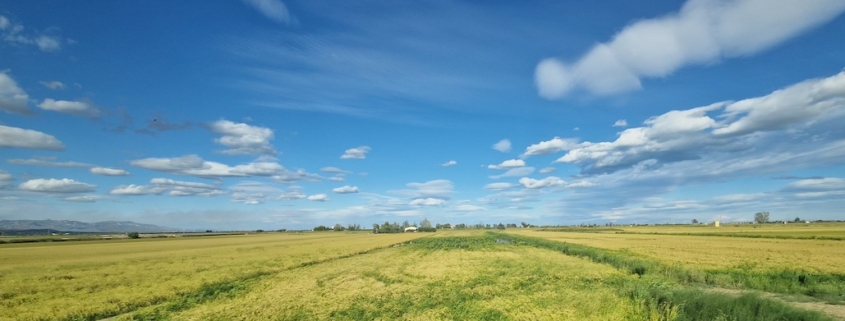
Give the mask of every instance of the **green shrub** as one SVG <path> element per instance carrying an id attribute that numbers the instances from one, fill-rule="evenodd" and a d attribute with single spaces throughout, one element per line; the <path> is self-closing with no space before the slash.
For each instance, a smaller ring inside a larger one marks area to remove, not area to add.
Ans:
<path id="1" fill-rule="evenodd" d="M 130 239 L 135 239 L 140 238 L 140 234 L 137 232 L 131 232 L 127 233 L 127 235 Z"/>

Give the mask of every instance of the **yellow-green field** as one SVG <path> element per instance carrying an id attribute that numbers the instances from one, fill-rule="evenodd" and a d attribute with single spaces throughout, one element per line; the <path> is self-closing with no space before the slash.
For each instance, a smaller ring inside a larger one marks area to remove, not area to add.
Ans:
<path id="1" fill-rule="evenodd" d="M 501 233 L 479 230 L 389 234 L 327 232 L 313 233 L 269 233 L 235 236 L 13 244 L 0 244 L 0 320 L 99 320 L 112 317 L 116 320 L 711 320 L 835 320 L 841 308 L 841 299 L 845 285 L 845 242 L 807 239 L 770 239 L 710 236 L 662 235 L 680 232 L 652 227 L 638 231 L 649 234 L 588 233 L 509 229 Z M 804 302 L 804 306 L 771 297 L 769 293 Z M 807 302 L 826 305 L 827 310 L 806 307 Z"/>

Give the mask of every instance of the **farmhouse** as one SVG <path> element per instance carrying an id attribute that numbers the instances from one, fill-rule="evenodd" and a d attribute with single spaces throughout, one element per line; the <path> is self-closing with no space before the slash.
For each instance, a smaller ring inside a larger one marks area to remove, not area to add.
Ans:
<path id="1" fill-rule="evenodd" d="M 404 230 L 404 232 L 415 232 L 417 231 L 417 227 L 411 226 L 410 227 L 406 227 Z"/>

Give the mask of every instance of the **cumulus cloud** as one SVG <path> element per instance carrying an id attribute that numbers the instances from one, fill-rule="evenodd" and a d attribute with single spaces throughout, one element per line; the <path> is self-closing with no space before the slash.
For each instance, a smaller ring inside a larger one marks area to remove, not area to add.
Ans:
<path id="1" fill-rule="evenodd" d="M 67 88 L 67 86 L 63 83 L 59 81 L 40 81 L 39 83 L 45 87 L 50 89 L 53 90 L 63 90 Z"/>
<path id="2" fill-rule="evenodd" d="M 409 204 L 413 206 L 438 206 L 442 205 L 446 202 L 444 199 L 434 198 L 426 198 L 422 199 L 416 199 L 412 200 Z"/>
<path id="3" fill-rule="evenodd" d="M 280 182 L 289 183 L 302 180 L 310 180 L 314 181 L 318 180 L 321 176 L 308 173 L 303 170 L 298 170 L 294 172 L 288 170 L 276 162 L 258 161 L 240 165 L 231 166 L 216 162 L 206 161 L 196 155 L 186 155 L 181 157 L 169 158 L 149 158 L 131 161 L 129 165 L 156 171 L 200 177 L 208 178 L 221 177 L 246 177 L 255 176 L 270 177 Z"/>
<path id="4" fill-rule="evenodd" d="M 552 167 L 547 167 L 538 171 L 538 173 L 543 174 L 547 174 L 556 172 L 556 168 Z"/>
<path id="5" fill-rule="evenodd" d="M 520 178 L 519 183 L 524 187 L 530 189 L 538 189 L 550 187 L 561 186 L 567 183 L 558 177 L 551 176 L 539 180 L 533 179 L 526 177 Z"/>
<path id="6" fill-rule="evenodd" d="M 340 158 L 343 159 L 364 159 L 366 158 L 366 154 L 371 150 L 371 148 L 367 146 L 359 146 L 359 147 L 348 149 L 345 152 Z"/>
<path id="7" fill-rule="evenodd" d="M 12 185 L 13 179 L 12 175 L 8 172 L 6 171 L 0 170 L 0 189 L 3 189 L 8 187 Z"/>
<path id="8" fill-rule="evenodd" d="M 63 179 L 35 179 L 29 180 L 19 185 L 18 188 L 25 191 L 43 193 L 81 193 L 92 192 L 96 189 L 95 185 L 80 182 L 70 179 L 65 178 Z"/>
<path id="9" fill-rule="evenodd" d="M 325 173 L 342 174 L 350 174 L 353 172 L 347 171 L 345 171 L 339 168 L 335 167 L 324 167 L 320 169 L 320 171 Z"/>
<path id="10" fill-rule="evenodd" d="M 61 141 L 52 136 L 38 131 L 6 126 L 0 125 L 0 147 L 11 147 L 60 151 L 64 150 L 65 148 Z"/>
<path id="11" fill-rule="evenodd" d="M 741 0 L 731 1 L 709 0 L 688 0 L 678 12 L 658 18 L 637 21 L 625 27 L 608 42 L 597 44 L 576 62 L 569 64 L 554 58 L 543 59 L 537 66 L 535 72 L 535 81 L 540 96 L 549 99 L 562 98 L 574 89 L 583 89 L 597 95 L 614 94 L 641 88 L 641 78 L 664 77 L 687 65 L 704 65 L 724 59 L 751 55 L 772 47 L 833 19 L 845 10 L 845 2 L 834 0 L 786 0 L 778 2 L 777 6 L 766 0 Z"/>
<path id="12" fill-rule="evenodd" d="M 94 167 L 90 169 L 91 173 L 96 175 L 111 176 L 127 176 L 131 174 L 128 171 L 121 169 L 101 167 Z"/>
<path id="13" fill-rule="evenodd" d="M 82 101 L 65 101 L 61 100 L 57 101 L 49 98 L 44 100 L 41 104 L 37 105 L 40 109 L 64 113 L 76 116 L 91 118 L 96 118 L 100 116 L 100 111 L 94 106 L 91 103 Z"/>
<path id="14" fill-rule="evenodd" d="M 302 192 L 296 189 L 292 189 L 292 190 L 282 193 L 278 198 L 280 200 L 297 200 L 306 198 L 306 195 L 302 193 Z"/>
<path id="15" fill-rule="evenodd" d="M 0 110 L 10 114 L 27 115 L 33 114 L 28 105 L 29 95 L 18 86 L 15 80 L 10 77 L 6 72 L 0 70 Z"/>
<path id="16" fill-rule="evenodd" d="M 506 139 L 503 139 L 498 142 L 491 147 L 496 150 L 504 153 L 509 152 L 511 151 L 512 147 L 510 140 Z"/>
<path id="17" fill-rule="evenodd" d="M 46 157 L 42 158 L 22 159 L 8 159 L 7 163 L 19 165 L 48 166 L 46 167 L 91 167 L 95 165 L 83 163 L 70 161 L 63 162 L 59 162 L 55 161 L 55 157 Z"/>
<path id="18" fill-rule="evenodd" d="M 493 190 L 504 190 L 512 188 L 516 186 L 516 185 L 510 183 L 498 182 L 496 183 L 491 183 L 484 186 L 484 189 Z"/>
<path id="19" fill-rule="evenodd" d="M 451 160 L 445 163 L 441 164 L 441 166 L 446 167 L 448 167 L 456 165 L 458 163 L 454 160 Z"/>
<path id="20" fill-rule="evenodd" d="M 155 188 L 161 189 L 169 191 L 168 196 L 217 196 L 226 194 L 226 192 L 220 189 L 218 185 L 194 182 L 178 181 L 170 179 L 160 178 L 154 178 L 149 182 L 155 185 Z"/>
<path id="21" fill-rule="evenodd" d="M 558 137 L 554 137 L 554 138 L 548 141 L 544 141 L 536 144 L 530 145 L 523 154 L 523 157 L 533 156 L 544 155 L 555 153 L 564 150 L 568 150 L 577 145 L 579 140 L 572 138 L 562 139 Z"/>
<path id="22" fill-rule="evenodd" d="M 357 186 L 353 187 L 349 185 L 341 187 L 335 188 L 332 190 L 334 193 L 343 194 L 358 193 L 359 191 Z"/>
<path id="23" fill-rule="evenodd" d="M 93 203 L 99 200 L 105 199 L 105 197 L 98 195 L 80 195 L 76 196 L 73 196 L 67 197 L 62 200 L 70 202 L 87 203 Z"/>
<path id="24" fill-rule="evenodd" d="M 279 23 L 287 24 L 291 23 L 291 16 L 289 11 L 284 3 L 278 0 L 243 0 L 243 2 L 252 7 L 267 18 Z"/>
<path id="25" fill-rule="evenodd" d="M 312 201 L 320 202 L 324 202 L 329 200 L 328 196 L 325 194 L 316 194 L 307 197 L 307 200 Z"/>
<path id="26" fill-rule="evenodd" d="M 765 96 L 732 102 L 722 102 L 686 110 L 674 110 L 646 120 L 643 127 L 629 128 L 621 132 L 615 141 L 594 143 L 585 142 L 558 149 L 569 151 L 555 162 L 581 165 L 583 174 L 607 173 L 635 166 L 641 170 L 658 168 L 668 163 L 700 159 L 706 155 L 742 151 L 771 140 L 772 135 L 787 135 L 790 141 L 801 135 L 807 135 L 815 130 L 823 131 L 822 135 L 814 134 L 816 141 L 831 131 L 823 123 L 845 116 L 845 71 L 827 78 L 808 80 L 774 92 Z M 813 126 L 823 126 L 816 130 Z"/>
<path id="27" fill-rule="evenodd" d="M 207 125 L 207 128 L 212 132 L 223 136 L 214 140 L 217 143 L 230 148 L 221 152 L 225 154 L 240 155 L 246 154 L 269 155 L 273 155 L 277 154 L 276 150 L 270 145 L 270 141 L 274 139 L 274 134 L 271 129 L 263 127 L 253 126 L 243 123 L 236 123 L 226 120 L 220 120 Z"/>
<path id="28" fill-rule="evenodd" d="M 2 39 L 9 43 L 21 45 L 34 45 L 40 50 L 46 52 L 60 51 L 63 39 L 57 35 L 38 33 L 24 34 L 24 25 L 13 22 L 5 16 L 0 16 L 0 34 L 2 34 Z M 47 29 L 51 31 L 56 29 Z"/>
<path id="29" fill-rule="evenodd" d="M 613 125 L 613 127 L 627 127 L 628 125 L 627 120 L 623 119 L 619 119 L 621 120 L 617 120 Z"/>
<path id="30" fill-rule="evenodd" d="M 535 167 L 521 167 L 519 168 L 514 168 L 509 170 L 502 174 L 498 175 L 489 176 L 489 178 L 494 179 L 499 179 L 505 177 L 517 177 L 526 176 L 531 174 L 535 171 Z"/>
<path id="31" fill-rule="evenodd" d="M 523 167 L 526 165 L 524 161 L 525 160 L 517 159 L 510 159 L 512 160 L 507 160 L 498 165 L 488 165 L 487 169 L 493 169 L 500 170 L 516 168 Z"/>
<path id="32" fill-rule="evenodd" d="M 238 192 L 232 194 L 230 198 L 230 202 L 251 205 L 263 204 L 266 199 L 266 195 L 262 193 L 248 193 Z"/>
<path id="33" fill-rule="evenodd" d="M 157 194 L 161 194 L 167 190 L 163 187 L 155 186 L 150 186 L 130 184 L 131 185 L 122 185 L 114 188 L 108 193 L 113 195 L 130 196 L 137 196 Z"/>
<path id="34" fill-rule="evenodd" d="M 399 194 L 407 195 L 413 198 L 435 198 L 447 200 L 450 199 L 453 192 L 454 186 L 451 181 L 442 179 L 434 180 L 423 183 L 410 183 L 406 185 L 413 190 L 406 190 L 398 191 Z"/>

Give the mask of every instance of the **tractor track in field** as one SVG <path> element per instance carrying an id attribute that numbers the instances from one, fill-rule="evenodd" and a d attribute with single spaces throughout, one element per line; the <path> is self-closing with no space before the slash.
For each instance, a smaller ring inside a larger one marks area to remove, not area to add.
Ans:
<path id="1" fill-rule="evenodd" d="M 215 285 L 226 284 L 245 284 L 254 282 L 271 275 L 330 262 L 367 254 L 375 252 L 380 250 L 402 246 L 408 244 L 413 244 L 413 240 L 401 242 L 387 245 L 356 252 L 333 257 L 302 262 L 280 270 L 256 272 L 239 279 L 209 284 L 213 289 Z M 131 310 L 108 316 L 90 319 L 82 318 L 86 320 L 107 321 L 114 321 L 120 317 L 134 313 L 141 309 L 150 307 L 163 306 L 194 298 L 199 298 L 199 300 L 191 304 L 168 308 L 166 313 L 178 312 L 197 305 L 206 303 L 225 297 L 219 296 L 217 292 L 208 294 L 205 285 L 196 291 L 179 295 L 169 300 L 150 305 L 140 306 L 135 307 Z M 79 320 L 80 318 L 75 315 L 65 320 Z M 249 289 L 242 289 L 243 292 Z"/>
<path id="2" fill-rule="evenodd" d="M 705 290 L 705 291 L 718 293 L 735 296 L 739 296 L 748 293 L 755 293 L 767 299 L 787 304 L 791 306 L 808 310 L 820 312 L 837 320 L 845 321 L 845 305 L 830 304 L 824 302 L 814 301 L 804 302 L 785 299 L 784 295 L 779 295 L 774 293 L 759 291 L 722 288 L 710 288 Z"/>

